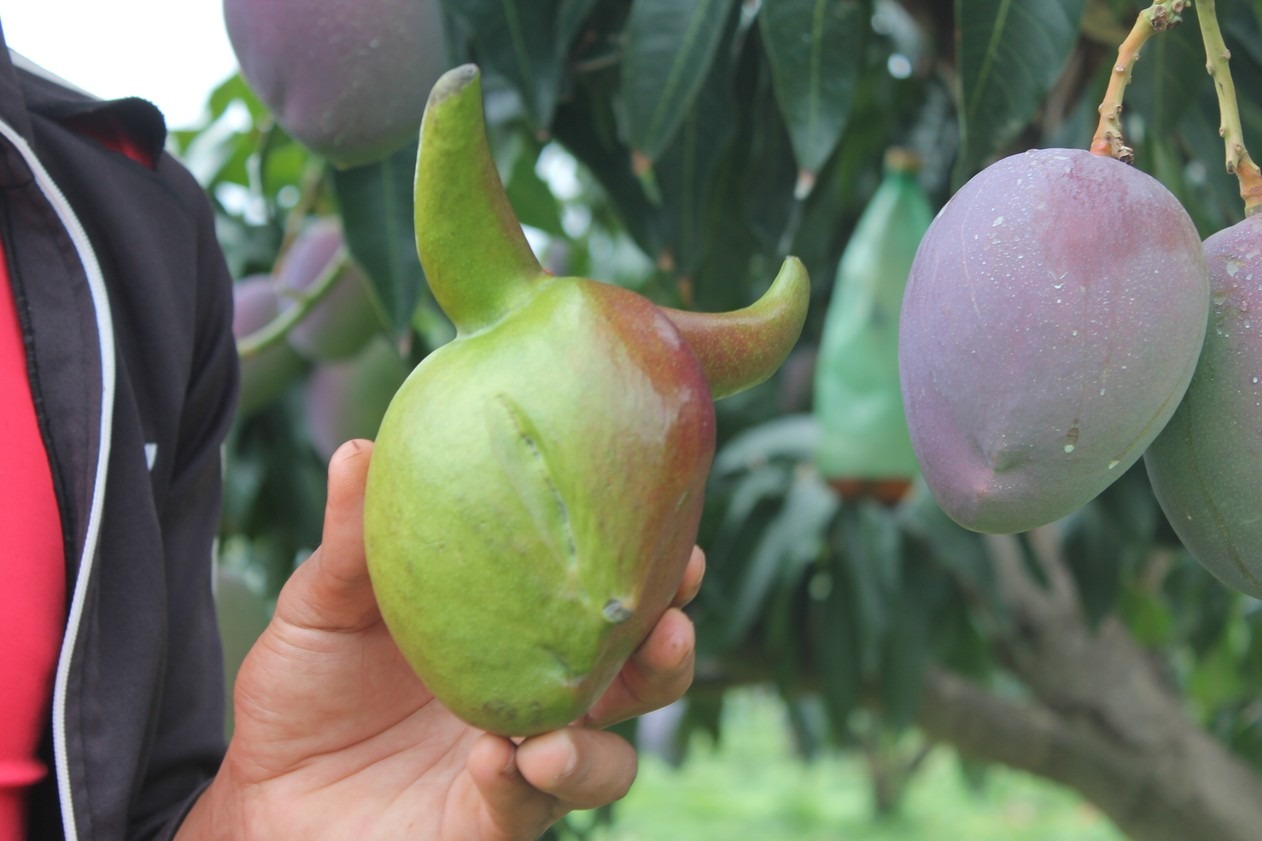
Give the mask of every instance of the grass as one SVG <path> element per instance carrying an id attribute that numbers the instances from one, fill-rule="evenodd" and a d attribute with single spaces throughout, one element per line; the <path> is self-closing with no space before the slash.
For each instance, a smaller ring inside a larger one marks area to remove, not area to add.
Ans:
<path id="1" fill-rule="evenodd" d="M 588 837 L 595 841 L 905 841 L 965 838 L 971 841 L 1124 841 L 1124 837 L 1101 815 L 1071 792 L 1037 778 L 1004 769 L 992 769 L 980 790 L 969 788 L 949 750 L 937 749 L 913 783 L 899 815 L 879 822 L 873 818 L 869 782 L 861 760 L 852 755 L 836 755 L 805 764 L 793 757 L 777 699 L 763 692 L 743 692 L 733 697 L 725 714 L 722 742 L 717 746 L 703 738 L 694 743 L 686 763 L 677 770 L 654 756 L 642 755 L 639 776 L 629 795 L 617 806 L 613 827 L 594 830 Z"/>

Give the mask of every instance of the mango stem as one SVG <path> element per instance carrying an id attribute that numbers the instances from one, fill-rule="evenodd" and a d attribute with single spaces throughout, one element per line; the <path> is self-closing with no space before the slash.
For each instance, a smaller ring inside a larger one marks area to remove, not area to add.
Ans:
<path id="1" fill-rule="evenodd" d="M 1223 138 L 1226 152 L 1226 172 L 1237 176 L 1240 186 L 1240 193 L 1245 205 L 1245 216 L 1251 216 L 1262 207 L 1262 171 L 1252 159 L 1245 147 L 1236 94 L 1229 67 L 1230 53 L 1225 44 L 1216 14 L 1215 0 L 1198 0 L 1197 17 L 1207 57 L 1206 69 L 1214 82 L 1221 117 L 1220 134 Z"/>
<path id="2" fill-rule="evenodd" d="M 1141 49 L 1150 37 L 1180 22 L 1186 0 L 1155 0 L 1151 7 L 1140 12 L 1132 29 L 1119 48 L 1106 91 L 1098 110 L 1100 118 L 1089 149 L 1094 154 L 1117 159 L 1130 164 L 1134 157 L 1133 150 L 1125 144 L 1120 116 L 1122 111 L 1124 91 L 1131 81 L 1134 65 L 1139 59 Z"/>
<path id="3" fill-rule="evenodd" d="M 284 340 L 291 330 L 300 322 L 331 292 L 342 273 L 350 263 L 350 257 L 344 245 L 338 249 L 320 274 L 308 288 L 291 296 L 295 303 L 256 331 L 239 339 L 236 343 L 239 359 L 248 360 Z"/>

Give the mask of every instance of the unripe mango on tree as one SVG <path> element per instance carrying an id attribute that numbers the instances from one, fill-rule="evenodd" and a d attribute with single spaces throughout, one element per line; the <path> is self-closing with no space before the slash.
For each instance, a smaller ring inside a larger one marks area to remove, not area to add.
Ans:
<path id="1" fill-rule="evenodd" d="M 327 462 L 342 443 L 355 438 L 374 438 L 391 399 L 411 371 L 396 348 L 385 336 L 377 336 L 352 359 L 316 366 L 307 381 L 305 395 L 306 415 L 311 443 L 317 454 Z"/>
<path id="2" fill-rule="evenodd" d="M 1090 501 L 1135 463 L 1173 414 L 1191 378 L 1201 348 L 1209 302 L 1208 279 L 1199 236 L 1179 201 L 1154 178 L 1117 160 L 1074 149 L 1044 149 L 1011 156 L 991 165 L 965 184 L 938 214 L 917 251 L 903 305 L 900 338 L 900 376 L 911 437 L 926 482 L 945 512 L 965 527 L 984 532 L 1018 532 L 1053 522 Z"/>
<path id="3" fill-rule="evenodd" d="M 288 134 L 337 166 L 356 166 L 382 159 L 414 139 L 428 88 L 447 65 L 440 0 L 223 0 L 225 26 L 245 81 Z"/>
<path id="4" fill-rule="evenodd" d="M 794 345 L 804 321 L 810 286 L 799 261 L 789 258 L 764 299 L 739 312 L 709 316 L 664 309 L 628 290 L 584 278 L 551 276 L 540 267 L 506 198 L 486 144 L 478 70 L 466 65 L 445 74 L 432 91 L 424 117 L 416 179 L 416 230 L 419 255 L 436 299 L 457 328 L 457 338 L 425 358 L 395 395 L 377 437 L 365 497 L 365 539 L 370 574 L 385 622 L 406 658 L 438 699 L 465 721 L 493 732 L 524 737 L 580 719 L 666 610 L 692 551 L 714 447 L 713 399 L 768 378 Z"/>
<path id="5" fill-rule="evenodd" d="M 1262 262 L 1262 215 L 1254 215 L 1208 238 L 1204 244 L 1211 283 L 1211 309 L 1207 332 L 1194 377 L 1173 417 L 1145 454 L 1145 463 L 1154 492 L 1172 528 L 1197 560 L 1224 583 L 1255 598 L 1262 598 L 1262 424 Z"/>

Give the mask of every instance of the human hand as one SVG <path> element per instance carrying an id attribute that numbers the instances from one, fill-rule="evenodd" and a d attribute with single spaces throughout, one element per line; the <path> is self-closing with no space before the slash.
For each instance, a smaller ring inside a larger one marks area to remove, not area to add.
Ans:
<path id="1" fill-rule="evenodd" d="M 695 639 L 691 622 L 680 609 L 697 593 L 704 570 L 704 555 L 695 548 L 674 603 L 581 723 L 516 742 L 475 729 L 456 718 L 428 692 L 397 649 L 378 612 L 364 560 L 362 525 L 363 493 L 372 444 L 356 440 L 345 445 L 332 457 L 322 546 L 293 575 L 280 595 L 275 616 L 242 665 L 235 688 L 235 731 L 220 772 L 186 818 L 177 837 L 181 841 L 214 838 L 318 841 L 324 839 L 459 841 L 529 841 L 570 810 L 593 808 L 624 796 L 636 774 L 636 752 L 625 740 L 598 728 L 651 711 L 680 697 L 692 682 Z"/>

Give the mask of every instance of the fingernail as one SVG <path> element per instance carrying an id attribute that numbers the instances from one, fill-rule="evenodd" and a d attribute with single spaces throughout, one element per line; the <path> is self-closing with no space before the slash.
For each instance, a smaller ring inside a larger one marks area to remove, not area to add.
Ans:
<path id="1" fill-rule="evenodd" d="M 568 753 L 562 773 L 562 777 L 569 778 L 577 768 L 578 762 L 578 755 L 576 747 L 572 741 L 568 741 Z"/>

